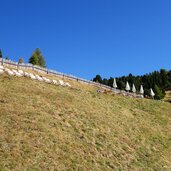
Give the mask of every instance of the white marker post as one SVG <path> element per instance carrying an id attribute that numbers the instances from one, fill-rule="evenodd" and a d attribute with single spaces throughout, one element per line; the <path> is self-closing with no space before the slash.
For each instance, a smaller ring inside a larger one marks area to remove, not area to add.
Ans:
<path id="1" fill-rule="evenodd" d="M 129 92 L 130 90 L 130 86 L 127 80 L 126 85 L 126 86 L 125 90 Z"/>
<path id="2" fill-rule="evenodd" d="M 136 93 L 136 89 L 134 83 L 132 86 L 132 92 L 135 93 Z"/>
<path id="3" fill-rule="evenodd" d="M 144 95 L 144 90 L 142 84 L 140 87 L 140 93 L 143 99 Z"/>
<path id="4" fill-rule="evenodd" d="M 150 94 L 154 100 L 154 98 L 155 94 L 152 89 L 151 87 L 150 92 Z"/>
<path id="5" fill-rule="evenodd" d="M 117 86 L 116 79 L 114 77 L 113 84 L 113 86 L 116 90 Z"/>

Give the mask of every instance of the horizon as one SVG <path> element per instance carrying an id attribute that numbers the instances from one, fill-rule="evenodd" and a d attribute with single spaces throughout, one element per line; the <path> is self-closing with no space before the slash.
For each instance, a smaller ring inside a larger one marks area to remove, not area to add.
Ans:
<path id="1" fill-rule="evenodd" d="M 26 63 L 36 48 L 40 48 L 42 53 L 45 58 L 46 62 L 48 68 L 61 72 L 90 80 L 98 74 L 105 78 L 114 77 L 118 77 L 131 74 L 134 75 L 143 75 L 163 68 L 167 70 L 171 70 L 171 62 L 170 58 L 171 54 L 171 22 L 170 24 L 171 13 L 170 8 L 171 2 L 167 1 L 163 2 L 159 1 L 149 1 L 138 2 L 134 0 L 130 1 L 115 2 L 111 1 L 81 1 L 75 0 L 71 2 L 67 0 L 62 2 L 58 1 L 36 1 L 31 0 L 26 2 L 19 0 L 12 2 L 8 0 L 1 3 L 3 8 L 0 10 L 1 26 L 0 30 L 1 36 L 0 50 L 1 48 L 4 57 L 8 56 L 10 60 L 18 61 L 19 57 L 23 57 Z"/>

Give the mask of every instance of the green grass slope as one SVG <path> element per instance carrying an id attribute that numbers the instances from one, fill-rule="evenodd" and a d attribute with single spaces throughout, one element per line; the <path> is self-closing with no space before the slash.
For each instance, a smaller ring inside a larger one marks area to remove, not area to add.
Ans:
<path id="1" fill-rule="evenodd" d="M 0 76 L 0 170 L 5 171 L 38 171 L 87 170 L 147 170 L 171 170 L 171 104 L 160 101 L 156 101 L 143 99 L 134 99 L 108 94 L 97 94 L 95 88 L 77 83 L 75 86 L 77 89 L 52 85 L 31 80 L 27 78 L 22 78 L 10 77 L 6 75 Z"/>

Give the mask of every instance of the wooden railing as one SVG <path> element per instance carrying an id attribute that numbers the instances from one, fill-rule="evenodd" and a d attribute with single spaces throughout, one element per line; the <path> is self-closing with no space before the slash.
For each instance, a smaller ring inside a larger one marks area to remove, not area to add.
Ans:
<path id="1" fill-rule="evenodd" d="M 96 86 L 100 88 L 107 89 L 105 90 L 110 90 L 116 93 L 120 93 L 125 95 L 137 97 L 142 97 L 138 94 L 132 93 L 131 92 L 127 92 L 123 90 L 115 89 L 109 86 L 108 86 L 98 83 L 88 80 L 77 77 L 72 75 L 66 74 L 59 72 L 57 72 L 57 71 L 46 68 L 45 68 L 35 65 L 28 63 L 21 63 L 15 62 L 11 60 L 7 60 L 2 58 L 0 58 L 0 64 L 4 66 L 8 66 L 13 67 L 17 69 L 28 69 L 49 74 L 58 76 L 63 78 L 67 78 L 73 80 L 91 85 Z"/>

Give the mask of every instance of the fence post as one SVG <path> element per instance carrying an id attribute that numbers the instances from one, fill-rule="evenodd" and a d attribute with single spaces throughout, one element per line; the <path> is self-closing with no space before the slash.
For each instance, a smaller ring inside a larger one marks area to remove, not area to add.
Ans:
<path id="1" fill-rule="evenodd" d="M 17 65 L 17 71 L 19 68 L 19 62 Z"/>

